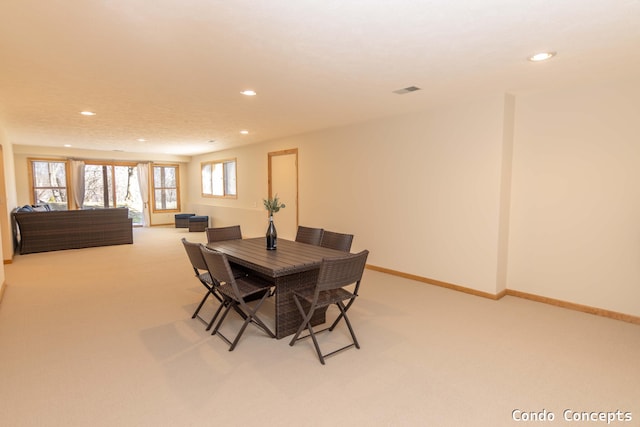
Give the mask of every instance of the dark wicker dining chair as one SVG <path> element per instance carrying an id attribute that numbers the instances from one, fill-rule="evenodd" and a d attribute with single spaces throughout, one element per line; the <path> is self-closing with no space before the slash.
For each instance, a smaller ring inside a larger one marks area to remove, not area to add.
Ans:
<path id="1" fill-rule="evenodd" d="M 311 337 L 320 362 L 324 365 L 326 358 L 351 347 L 360 348 L 347 313 L 358 295 L 360 284 L 368 255 L 369 251 L 365 250 L 357 254 L 347 254 L 341 257 L 331 258 L 325 258 L 320 267 L 319 274 L 315 288 L 294 291 L 293 296 L 294 301 L 303 319 L 296 333 L 290 342 L 291 347 L 298 340 Z M 352 343 L 324 355 L 319 346 L 316 334 L 325 331 L 333 331 L 342 318 L 345 321 L 352 339 Z M 314 313 L 319 309 L 324 309 L 333 304 L 337 306 L 340 312 L 338 316 L 330 327 L 317 332 L 313 330 L 311 323 Z M 300 335 L 305 328 L 310 333 L 302 337 Z M 355 283 L 355 287 L 350 292 L 346 287 Z"/>
<path id="2" fill-rule="evenodd" d="M 181 239 L 195 274 L 201 283 L 207 290 L 207 292 L 196 309 L 191 318 L 197 318 L 204 322 L 207 326 L 206 330 L 210 329 L 222 309 L 223 298 L 217 291 L 217 283 L 212 279 L 200 248 L 200 244 L 187 241 L 185 237 Z M 220 304 L 212 318 L 208 322 L 198 314 L 209 296 L 212 296 L 220 302 Z"/>
<path id="3" fill-rule="evenodd" d="M 223 297 L 225 309 L 213 330 L 212 335 L 217 335 L 230 345 L 229 351 L 233 351 L 249 323 L 253 323 L 274 339 L 275 335 L 271 330 L 257 315 L 258 311 L 270 293 L 271 284 L 259 278 L 247 276 L 235 279 L 227 258 L 224 253 L 213 250 L 201 244 L 200 248 L 212 278 L 220 284 L 217 289 Z M 220 329 L 227 315 L 232 308 L 245 320 L 236 336 L 232 341 L 221 333 Z M 258 300 L 252 307 L 247 302 L 252 300 Z"/>
<path id="4" fill-rule="evenodd" d="M 207 228 L 205 230 L 208 244 L 209 243 L 220 241 L 242 239 L 241 229 L 240 225 L 234 225 L 234 226 Z"/>
<path id="5" fill-rule="evenodd" d="M 324 230 L 321 241 L 320 246 L 324 247 L 338 250 L 346 252 L 350 251 L 354 235 L 350 234 L 346 234 L 333 232 Z"/>
<path id="6" fill-rule="evenodd" d="M 212 243 L 221 241 L 232 240 L 237 240 L 242 239 L 241 226 L 239 225 L 232 226 L 210 228 L 206 228 L 205 232 L 207 239 L 207 243 Z M 239 278 L 247 275 L 243 270 L 238 267 L 231 267 L 235 278 Z"/>
<path id="7" fill-rule="evenodd" d="M 322 238 L 323 232 L 323 228 L 314 228 L 302 226 L 298 226 L 297 233 L 295 239 L 296 243 L 297 242 L 305 243 L 314 245 L 319 246 Z"/>

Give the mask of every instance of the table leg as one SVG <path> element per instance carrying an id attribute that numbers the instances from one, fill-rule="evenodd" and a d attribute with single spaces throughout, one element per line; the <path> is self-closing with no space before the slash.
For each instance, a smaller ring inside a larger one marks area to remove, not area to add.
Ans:
<path id="1" fill-rule="evenodd" d="M 316 284 L 319 270 L 318 269 L 294 274 L 276 278 L 275 283 L 275 296 L 276 338 L 280 339 L 295 333 L 302 322 L 303 319 L 298 310 L 293 299 L 293 291 L 309 288 L 313 288 Z M 325 322 L 326 309 L 317 311 L 312 320 L 312 325 L 317 325 Z"/>
<path id="2" fill-rule="evenodd" d="M 236 264 L 232 264 L 235 270 L 244 270 L 247 274 L 258 276 L 274 284 L 275 288 L 275 333 L 277 340 L 286 337 L 295 333 L 302 322 L 303 319 L 298 310 L 293 299 L 293 291 L 302 289 L 313 288 L 317 281 L 319 270 L 317 269 L 288 275 L 275 278 L 268 277 Z M 314 326 L 325 323 L 326 317 L 326 307 L 322 310 L 317 310 L 312 319 L 312 325 Z"/>

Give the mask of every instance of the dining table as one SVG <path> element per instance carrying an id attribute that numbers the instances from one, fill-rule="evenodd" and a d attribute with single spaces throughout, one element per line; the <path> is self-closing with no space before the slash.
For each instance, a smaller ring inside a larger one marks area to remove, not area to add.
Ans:
<path id="1" fill-rule="evenodd" d="M 293 291 L 313 288 L 317 281 L 320 266 L 324 258 L 344 256 L 345 252 L 319 246 L 278 238 L 276 250 L 267 250 L 265 237 L 209 242 L 206 247 L 224 253 L 234 269 L 239 268 L 245 270 L 247 274 L 260 277 L 273 285 L 275 290 L 275 332 L 276 338 L 281 339 L 296 332 L 303 319 L 293 299 Z M 312 319 L 312 325 L 317 325 L 325 322 L 325 311 L 317 312 Z"/>

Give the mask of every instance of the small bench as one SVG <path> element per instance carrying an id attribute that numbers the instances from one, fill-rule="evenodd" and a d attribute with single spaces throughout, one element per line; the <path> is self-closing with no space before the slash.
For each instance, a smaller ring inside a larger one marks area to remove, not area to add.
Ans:
<path id="1" fill-rule="evenodd" d="M 204 231 L 208 227 L 208 223 L 209 217 L 207 216 L 199 216 L 196 215 L 188 217 L 188 224 L 189 232 L 195 232 Z"/>
<path id="2" fill-rule="evenodd" d="M 193 213 L 182 213 L 180 214 L 175 214 L 175 228 L 187 228 L 189 227 L 189 223 L 188 219 L 191 217 L 197 215 Z"/>

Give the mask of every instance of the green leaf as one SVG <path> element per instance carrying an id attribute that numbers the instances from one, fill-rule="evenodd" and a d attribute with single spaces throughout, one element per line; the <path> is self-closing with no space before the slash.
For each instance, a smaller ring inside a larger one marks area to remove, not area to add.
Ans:
<path id="1" fill-rule="evenodd" d="M 273 198 L 263 199 L 263 203 L 265 207 L 265 209 L 269 211 L 270 215 L 277 212 L 281 209 L 286 207 L 285 203 L 280 203 L 277 193 Z"/>

